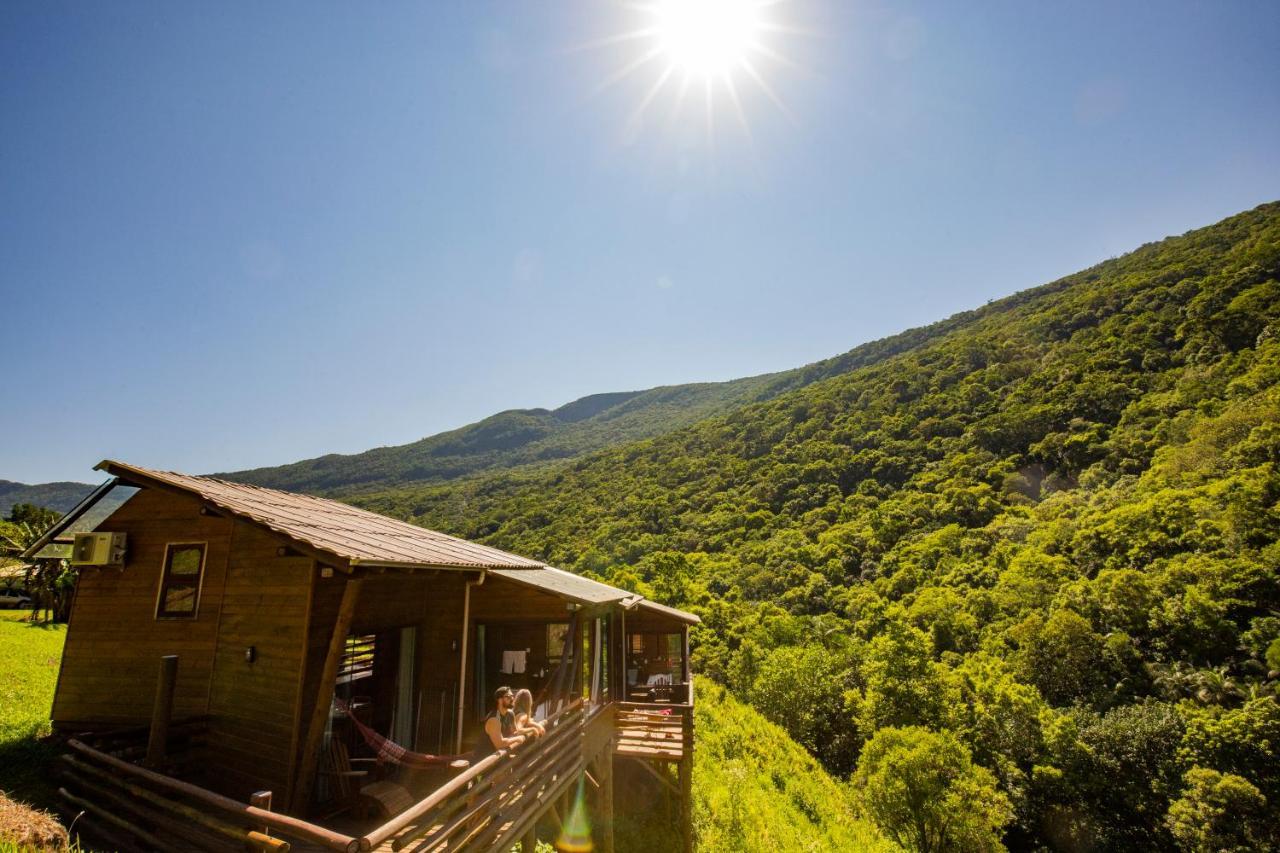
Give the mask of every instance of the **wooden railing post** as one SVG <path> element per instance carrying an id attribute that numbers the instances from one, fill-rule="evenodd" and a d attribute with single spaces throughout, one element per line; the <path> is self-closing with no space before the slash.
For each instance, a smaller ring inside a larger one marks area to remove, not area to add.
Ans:
<path id="1" fill-rule="evenodd" d="M 249 805 L 271 812 L 273 795 L 272 791 L 258 791 L 251 794 L 249 801 Z M 265 823 L 254 828 L 259 832 L 269 835 L 269 828 Z"/>
<path id="2" fill-rule="evenodd" d="M 163 764 L 166 755 L 169 729 L 171 720 L 178 665 L 178 655 L 167 655 L 161 657 L 148 741 L 145 763 L 150 766 L 157 767 Z"/>

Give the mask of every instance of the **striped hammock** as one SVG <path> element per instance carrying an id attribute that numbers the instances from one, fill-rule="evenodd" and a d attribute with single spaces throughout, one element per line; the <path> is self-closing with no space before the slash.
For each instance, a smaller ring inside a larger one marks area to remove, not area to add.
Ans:
<path id="1" fill-rule="evenodd" d="M 378 762 L 398 765 L 415 769 L 425 769 L 449 765 L 468 759 L 467 755 L 442 756 L 413 752 L 375 731 L 356 717 L 351 711 L 348 703 L 335 697 L 335 704 L 351 723 L 370 748 L 374 750 Z"/>

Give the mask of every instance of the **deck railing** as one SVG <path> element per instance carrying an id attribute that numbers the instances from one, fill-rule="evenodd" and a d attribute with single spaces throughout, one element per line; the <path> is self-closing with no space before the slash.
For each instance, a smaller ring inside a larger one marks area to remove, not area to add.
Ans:
<path id="1" fill-rule="evenodd" d="M 289 851 L 291 847 L 358 853 L 378 849 L 406 850 L 422 853 L 511 849 L 598 759 L 610 760 L 612 745 L 628 743 L 647 750 L 679 749 L 679 755 L 688 755 L 692 729 L 691 707 L 648 703 L 615 703 L 592 707 L 579 700 L 546 720 L 546 735 L 513 750 L 499 750 L 470 767 L 403 812 L 361 836 L 353 836 L 270 810 L 270 794 L 265 792 L 247 804 L 164 774 L 183 764 L 183 750 L 173 748 L 169 765 L 149 768 L 137 763 L 143 749 L 133 738 L 68 742 L 71 752 L 62 758 L 65 787 L 60 790 L 69 813 L 83 815 L 96 833 L 122 850 L 167 849 Z M 178 723 L 170 737 L 177 743 L 200 744 L 200 726 Z M 665 760 L 679 760 L 673 752 Z"/>
<path id="2" fill-rule="evenodd" d="M 393 851 L 412 846 L 413 853 L 430 853 L 447 847 L 449 851 L 493 850 L 513 845 L 577 779 L 589 762 L 607 748 L 613 736 L 612 706 L 590 708 L 579 700 L 546 720 L 546 735 L 515 750 L 500 750 L 465 771 L 427 797 L 362 838 L 362 849 L 374 849 L 389 842 Z"/>
<path id="3" fill-rule="evenodd" d="M 295 842 L 348 853 L 359 851 L 361 840 L 270 810 L 270 793 L 262 792 L 253 803 L 239 802 L 157 771 L 178 772 L 185 762 L 184 750 L 175 748 L 185 735 L 193 745 L 199 745 L 199 725 L 176 724 L 170 734 L 171 752 L 163 767 L 151 769 L 134 762 L 144 747 L 127 737 L 117 735 L 93 739 L 93 746 L 77 738 L 67 741 L 71 752 L 61 757 L 63 786 L 59 790 L 65 810 L 76 824 L 83 822 L 98 836 L 121 851 L 190 849 L 212 851 L 234 851 L 253 850 L 286 853 Z"/>

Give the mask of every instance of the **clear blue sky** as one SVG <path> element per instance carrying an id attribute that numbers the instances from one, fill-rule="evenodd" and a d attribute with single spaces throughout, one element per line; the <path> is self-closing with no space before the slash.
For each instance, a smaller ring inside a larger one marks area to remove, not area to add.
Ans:
<path id="1" fill-rule="evenodd" d="M 410 441 L 512 407 L 555 406 L 589 393 L 735 377 L 796 366 L 1063 275 L 1139 245 L 1280 197 L 1280 3 L 919 3 L 791 0 L 769 8 L 768 46 L 788 61 L 758 56 L 755 64 L 788 111 L 782 112 L 748 76 L 736 77 L 750 139 L 719 89 L 709 136 L 699 100 L 678 101 L 672 81 L 634 118 L 666 59 L 661 56 L 612 85 L 602 85 L 646 52 L 646 38 L 606 40 L 638 26 L 637 12 L 597 2 L 325 3 L 7 3 L 0 7 L 0 346 L 5 404 L 0 432 L 0 479 L 95 479 L 89 467 L 105 456 L 195 472 L 241 468 Z"/>

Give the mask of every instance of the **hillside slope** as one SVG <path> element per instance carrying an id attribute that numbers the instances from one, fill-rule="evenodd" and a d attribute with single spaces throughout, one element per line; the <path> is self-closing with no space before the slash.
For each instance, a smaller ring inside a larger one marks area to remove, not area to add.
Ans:
<path id="1" fill-rule="evenodd" d="M 895 353 L 665 435 L 591 454 L 552 469 L 496 473 L 450 484 L 390 490 L 358 499 L 366 506 L 603 577 L 702 613 L 697 664 L 782 725 L 836 774 L 852 772 L 869 742 L 903 744 L 925 728 L 956 738 L 955 767 L 976 763 L 949 827 L 990 820 L 1010 846 L 1110 850 L 1258 844 L 1280 820 L 1280 472 L 1280 204 L 1269 204 L 985 307 Z M 1174 814 L 1217 814 L 1197 842 Z M 1014 819 L 1006 827 L 1003 808 L 966 815 L 965 802 L 1007 802 Z M 866 772 L 864 785 L 889 784 L 893 776 Z"/>
<path id="2" fill-rule="evenodd" d="M 354 455 L 331 454 L 290 464 L 219 474 L 223 478 L 269 487 L 331 495 L 350 495 L 414 484 L 449 481 L 481 473 L 561 462 L 609 447 L 661 435 L 754 402 L 760 402 L 842 373 L 875 363 L 974 322 L 993 309 L 961 313 L 940 322 L 861 345 L 844 354 L 792 370 L 717 383 L 698 383 L 654 388 L 645 391 L 606 393 L 584 397 L 553 410 L 539 409 L 508 410 L 469 425 L 404 445 L 377 448 Z"/>
<path id="3" fill-rule="evenodd" d="M 7 516 L 14 504 L 26 503 L 63 512 L 69 510 L 92 490 L 95 486 L 76 482 L 56 482 L 30 485 L 6 480 L 0 480 L 0 517 Z"/>
<path id="4" fill-rule="evenodd" d="M 884 839 L 872 824 L 858 817 L 848 787 L 830 776 L 806 751 L 789 738 L 786 732 L 728 694 L 723 688 L 703 679 L 696 686 L 695 723 L 698 734 L 694 773 L 694 821 L 699 850 L 743 853 L 750 851 L 836 851 L 889 853 L 900 848 Z M 617 797 L 631 806 L 617 811 L 617 846 L 620 853 L 647 853 L 654 850 L 678 849 L 677 822 L 658 807 L 643 813 L 644 791 L 619 790 Z"/>

